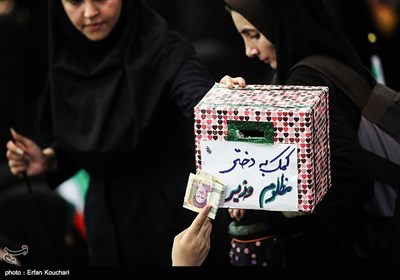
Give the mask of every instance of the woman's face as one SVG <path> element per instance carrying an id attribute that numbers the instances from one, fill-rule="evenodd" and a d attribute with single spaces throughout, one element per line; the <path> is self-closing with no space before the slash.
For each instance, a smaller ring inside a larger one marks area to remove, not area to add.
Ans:
<path id="1" fill-rule="evenodd" d="M 246 19 L 242 15 L 235 11 L 231 11 L 231 15 L 234 23 L 238 31 L 241 35 L 244 41 L 246 54 L 249 57 L 258 57 L 260 61 L 266 64 L 269 64 L 272 69 L 276 69 L 277 66 L 275 46 L 263 35 Z"/>
<path id="2" fill-rule="evenodd" d="M 105 39 L 111 32 L 117 23 L 121 13 L 122 0 L 62 0 L 62 4 L 71 23 L 83 34 L 91 41 L 99 41 Z"/>

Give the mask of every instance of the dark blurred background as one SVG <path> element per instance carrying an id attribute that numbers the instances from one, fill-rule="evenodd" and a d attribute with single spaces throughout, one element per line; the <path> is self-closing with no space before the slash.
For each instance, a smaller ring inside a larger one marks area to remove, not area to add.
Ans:
<path id="1" fill-rule="evenodd" d="M 31 126 L 35 113 L 33 105 L 42 91 L 46 82 L 47 70 L 47 16 L 46 1 L 20 0 L 0 0 L 0 182 L 1 212 L 3 216 L 0 220 L 0 250 L 3 244 L 14 244 L 20 250 L 21 243 L 28 240 L 27 235 L 20 240 L 10 240 L 9 236 L 2 236 L 11 221 L 17 221 L 6 214 L 14 215 L 13 207 L 24 211 L 19 214 L 21 221 L 36 211 L 41 211 L 38 216 L 48 212 L 48 208 L 58 210 L 65 220 L 62 226 L 69 229 L 60 233 L 70 238 L 66 245 L 60 238 L 55 245 L 46 247 L 50 250 L 58 246 L 65 247 L 73 259 L 77 259 L 77 254 L 83 257 L 77 262 L 85 266 L 84 236 L 69 227 L 74 216 L 68 204 L 51 194 L 46 193 L 47 186 L 43 179 L 37 178 L 31 180 L 32 187 L 38 194 L 34 200 L 30 199 L 26 201 L 28 193 L 25 180 L 11 176 L 5 156 L 7 142 L 11 137 L 8 128 L 13 127 L 21 133 L 39 140 Z M 146 0 L 193 44 L 201 61 L 217 83 L 225 74 L 244 77 L 248 84 L 269 83 L 273 73 L 271 69 L 256 58 L 249 59 L 245 55 L 244 45 L 241 37 L 236 30 L 230 16 L 225 10 L 223 0 Z M 380 58 L 386 83 L 398 91 L 400 90 L 399 51 L 400 47 L 399 8 L 399 0 L 321 0 L 326 4 L 335 20 L 347 34 L 364 60 L 366 66 L 371 67 L 371 56 L 375 55 Z M 55 224 L 56 215 L 41 219 L 39 226 L 43 228 L 37 233 L 42 235 L 52 231 L 42 230 Z M 55 261 L 59 257 L 55 251 L 51 252 L 39 251 L 38 254 L 46 254 L 40 261 Z M 31 228 L 24 228 L 28 223 L 13 224 L 18 232 L 35 233 Z M 75 245 L 71 248 L 71 236 L 75 238 Z M 8 242 L 1 243 L 1 239 Z M 7 225 L 1 222 L 6 221 Z"/>

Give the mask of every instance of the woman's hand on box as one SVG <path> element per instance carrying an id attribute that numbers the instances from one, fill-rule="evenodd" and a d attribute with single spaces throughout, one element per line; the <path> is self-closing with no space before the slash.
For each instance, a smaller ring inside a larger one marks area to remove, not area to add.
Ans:
<path id="1" fill-rule="evenodd" d="M 229 89 L 231 89 L 235 87 L 235 85 L 237 85 L 242 88 L 246 87 L 246 82 L 244 78 L 240 77 L 235 77 L 235 78 L 228 75 L 225 75 L 220 81 L 221 84 L 225 84 Z"/>

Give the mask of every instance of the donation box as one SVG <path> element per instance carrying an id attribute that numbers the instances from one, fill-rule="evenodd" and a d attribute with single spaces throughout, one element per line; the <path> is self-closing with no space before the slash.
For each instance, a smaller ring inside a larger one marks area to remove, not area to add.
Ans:
<path id="1" fill-rule="evenodd" d="M 225 85 L 215 84 L 201 101 L 195 106 L 195 125 L 196 167 L 215 176 L 227 185 L 218 207 L 267 210 L 274 211 L 291 211 L 312 212 L 317 204 L 323 197 L 331 185 L 330 164 L 328 87 L 295 86 L 249 85 L 245 88 L 228 89 Z"/>

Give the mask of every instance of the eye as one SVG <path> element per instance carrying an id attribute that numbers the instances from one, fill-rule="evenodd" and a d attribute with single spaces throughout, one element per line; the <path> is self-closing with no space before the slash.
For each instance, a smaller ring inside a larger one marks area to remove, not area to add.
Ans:
<path id="1" fill-rule="evenodd" d="M 252 40 L 256 40 L 260 39 L 261 35 L 259 31 L 258 33 L 258 30 L 252 29 L 248 29 L 243 32 L 242 31 L 242 36 L 246 37 L 248 39 Z"/>
<path id="2" fill-rule="evenodd" d="M 256 32 L 257 33 L 250 34 L 250 38 L 253 40 L 258 40 L 260 37 L 260 33 Z"/>

